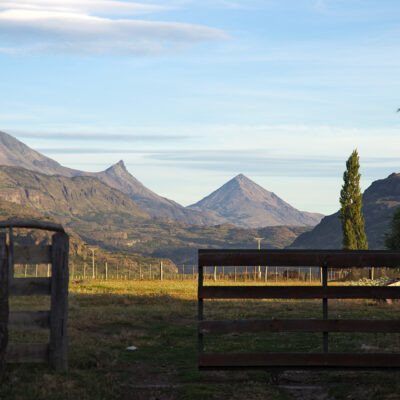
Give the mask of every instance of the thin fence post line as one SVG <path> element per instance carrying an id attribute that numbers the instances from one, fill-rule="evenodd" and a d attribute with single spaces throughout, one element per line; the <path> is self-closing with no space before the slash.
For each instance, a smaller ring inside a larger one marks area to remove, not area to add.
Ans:
<path id="1" fill-rule="evenodd" d="M 312 269 L 313 268 L 309 267 L 309 281 L 312 282 Z"/>
<path id="2" fill-rule="evenodd" d="M 278 279 L 278 268 L 276 265 L 275 270 L 275 280 L 277 283 Z"/>
<path id="3" fill-rule="evenodd" d="M 27 264 L 25 264 L 24 267 L 25 267 L 24 270 L 24 276 L 26 279 L 27 275 Z"/>
<path id="4" fill-rule="evenodd" d="M 237 266 L 234 266 L 234 280 L 236 283 L 237 279 Z"/>
<path id="5" fill-rule="evenodd" d="M 38 277 L 38 264 L 35 264 L 35 277 Z"/>
<path id="6" fill-rule="evenodd" d="M 85 281 L 86 277 L 86 263 L 84 263 L 83 268 L 83 278 Z"/>
<path id="7" fill-rule="evenodd" d="M 160 279 L 162 282 L 163 278 L 163 261 L 160 261 Z"/>
<path id="8" fill-rule="evenodd" d="M 108 263 L 106 260 L 105 265 L 105 280 L 108 280 Z"/>
<path id="9" fill-rule="evenodd" d="M 265 266 L 265 282 L 268 282 L 268 266 Z"/>
<path id="10" fill-rule="evenodd" d="M 214 266 L 214 281 L 218 280 L 217 279 L 217 268 L 218 267 Z"/>

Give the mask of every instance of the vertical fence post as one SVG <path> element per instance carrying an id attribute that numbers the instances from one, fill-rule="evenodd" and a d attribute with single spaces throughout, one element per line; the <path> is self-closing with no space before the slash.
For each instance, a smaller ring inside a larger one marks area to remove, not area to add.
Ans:
<path id="1" fill-rule="evenodd" d="M 322 286 L 327 289 L 328 279 L 328 269 L 326 265 L 325 264 L 322 268 Z M 328 300 L 327 298 L 323 298 L 323 302 L 322 306 L 323 310 L 323 319 L 328 319 Z M 323 352 L 326 353 L 328 352 L 328 332 L 323 332 Z"/>
<path id="2" fill-rule="evenodd" d="M 195 277 L 195 267 L 193 263 L 192 272 L 192 278 L 194 281 Z"/>
<path id="3" fill-rule="evenodd" d="M 106 260 L 105 265 L 105 280 L 108 280 L 108 263 Z"/>
<path id="4" fill-rule="evenodd" d="M 218 267 L 214 266 L 214 281 L 218 280 L 217 279 L 217 268 Z"/>
<path id="5" fill-rule="evenodd" d="M 268 266 L 265 266 L 265 282 L 269 281 L 268 280 Z"/>
<path id="6" fill-rule="evenodd" d="M 234 280 L 236 283 L 237 279 L 237 266 L 235 266 L 234 269 Z"/>
<path id="7" fill-rule="evenodd" d="M 8 342 L 8 318 L 9 314 L 8 291 L 9 286 L 8 282 L 9 276 L 9 266 L 7 261 L 6 240 L 6 234 L 1 232 L 0 237 L 0 381 L 2 380 L 4 372 L 5 364 L 5 355 Z"/>
<path id="8" fill-rule="evenodd" d="M 160 261 L 160 279 L 162 282 L 163 278 L 163 263 L 164 262 Z"/>
<path id="9" fill-rule="evenodd" d="M 67 322 L 68 300 L 68 285 L 69 281 L 68 264 L 69 238 L 67 234 L 63 233 L 55 233 L 52 238 L 52 267 L 51 290 L 50 334 L 49 355 L 49 362 L 52 367 L 56 369 L 66 369 L 67 365 Z"/>
<path id="10" fill-rule="evenodd" d="M 84 263 L 83 270 L 83 278 L 85 281 L 86 277 L 86 263 Z"/>

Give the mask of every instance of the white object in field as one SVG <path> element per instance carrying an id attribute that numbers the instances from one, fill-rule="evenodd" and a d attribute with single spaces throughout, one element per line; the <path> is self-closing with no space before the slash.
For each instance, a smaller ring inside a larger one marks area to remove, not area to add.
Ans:
<path id="1" fill-rule="evenodd" d="M 132 351 L 137 350 L 137 347 L 135 346 L 130 346 L 125 349 Z"/>

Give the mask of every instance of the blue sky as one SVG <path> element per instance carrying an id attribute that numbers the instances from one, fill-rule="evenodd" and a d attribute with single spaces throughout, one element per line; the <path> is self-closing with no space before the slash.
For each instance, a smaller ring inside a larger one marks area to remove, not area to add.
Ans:
<path id="1" fill-rule="evenodd" d="M 300 209 L 328 214 L 336 210 L 345 161 L 355 147 L 360 153 L 363 189 L 373 181 L 400 169 L 400 114 L 395 113 L 400 104 L 400 5 L 399 1 L 337 0 L 218 0 L 124 1 L 102 0 L 3 0 L 0 4 L 0 129 L 69 167 L 98 171 L 123 158 L 131 173 L 154 191 L 185 205 L 195 202 L 240 172 Z"/>

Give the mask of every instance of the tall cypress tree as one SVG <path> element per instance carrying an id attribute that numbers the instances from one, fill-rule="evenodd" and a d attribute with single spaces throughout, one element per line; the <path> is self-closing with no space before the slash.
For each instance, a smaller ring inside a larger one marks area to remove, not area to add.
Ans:
<path id="1" fill-rule="evenodd" d="M 361 210 L 362 206 L 362 194 L 360 188 L 359 159 L 357 150 L 354 150 L 346 163 L 346 170 L 343 175 L 343 179 L 344 181 L 340 195 L 340 202 L 341 206 L 340 213 L 340 217 L 342 224 L 342 231 L 343 235 L 342 244 L 342 248 L 346 250 L 361 250 L 368 249 L 368 244 L 365 232 L 364 231 L 364 218 Z"/>

